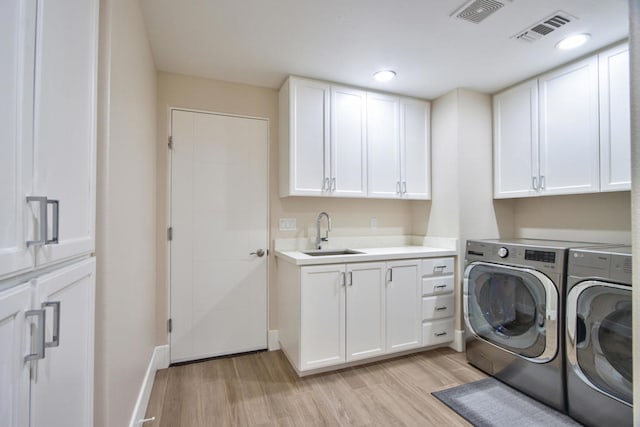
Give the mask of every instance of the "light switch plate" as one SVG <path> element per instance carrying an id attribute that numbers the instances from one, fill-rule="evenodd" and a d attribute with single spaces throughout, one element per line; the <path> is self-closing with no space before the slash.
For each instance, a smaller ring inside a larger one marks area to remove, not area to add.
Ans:
<path id="1" fill-rule="evenodd" d="M 279 231 L 296 231 L 297 229 L 296 218 L 280 218 L 279 221 Z"/>

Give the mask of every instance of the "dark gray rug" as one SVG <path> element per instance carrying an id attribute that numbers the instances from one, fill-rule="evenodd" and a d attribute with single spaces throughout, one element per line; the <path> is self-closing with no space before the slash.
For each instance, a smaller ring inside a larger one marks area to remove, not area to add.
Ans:
<path id="1" fill-rule="evenodd" d="M 580 426 L 582 425 L 567 416 L 531 398 L 493 378 L 488 378 L 479 381 L 431 393 L 436 397 L 476 427 L 512 427 L 516 425 L 520 427 L 526 427 L 543 426 L 547 427 Z"/>

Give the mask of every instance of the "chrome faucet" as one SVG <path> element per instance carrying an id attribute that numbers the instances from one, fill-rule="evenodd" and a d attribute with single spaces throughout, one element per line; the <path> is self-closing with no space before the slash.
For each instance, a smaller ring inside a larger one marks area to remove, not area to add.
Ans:
<path id="1" fill-rule="evenodd" d="M 328 240 L 329 231 L 331 231 L 331 220 L 329 215 L 325 212 L 320 212 L 317 218 L 316 224 L 317 228 L 316 243 L 316 249 L 322 249 L 322 242 L 327 242 Z M 321 220 L 323 216 L 327 218 L 327 228 L 325 237 L 321 238 L 320 234 L 320 230 Z"/>

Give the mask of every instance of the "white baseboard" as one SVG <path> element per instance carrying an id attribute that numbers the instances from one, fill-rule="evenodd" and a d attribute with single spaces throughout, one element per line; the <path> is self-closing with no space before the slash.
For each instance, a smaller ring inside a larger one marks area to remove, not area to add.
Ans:
<path id="1" fill-rule="evenodd" d="M 465 350 L 465 331 L 463 330 L 455 330 L 454 333 L 454 341 L 449 347 L 453 349 L 458 352 L 464 352 Z"/>
<path id="2" fill-rule="evenodd" d="M 169 344 L 155 347 L 146 372 L 134 409 L 130 422 L 129 427 L 138 427 L 143 425 L 142 421 L 145 416 L 155 378 L 156 370 L 168 368 L 170 360 Z"/>
<path id="3" fill-rule="evenodd" d="M 279 330 L 269 330 L 268 333 L 268 350 L 271 351 L 279 350 L 280 349 L 279 336 Z"/>

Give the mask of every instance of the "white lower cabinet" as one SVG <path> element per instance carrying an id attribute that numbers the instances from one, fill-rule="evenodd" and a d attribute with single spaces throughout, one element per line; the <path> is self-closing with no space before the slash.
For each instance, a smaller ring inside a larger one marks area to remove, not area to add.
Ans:
<path id="1" fill-rule="evenodd" d="M 384 353 L 384 263 L 359 263 L 353 264 L 326 265 L 301 268 L 301 293 L 300 370 L 314 369 L 369 357 Z"/>
<path id="2" fill-rule="evenodd" d="M 27 283 L 10 289 L 0 294 L 0 417 L 10 426 L 83 427 L 93 425 L 93 375 L 95 260 L 91 258 L 42 276 Z"/>
<path id="3" fill-rule="evenodd" d="M 386 327 L 387 331 L 386 348 L 387 353 L 407 350 L 421 346 L 422 339 L 421 322 L 421 296 L 419 283 L 420 275 L 420 260 L 387 262 L 386 303 Z"/>
<path id="4" fill-rule="evenodd" d="M 422 346 L 430 346 L 452 342 L 454 338 L 454 318 L 455 310 L 454 287 L 454 258 L 449 257 L 424 260 L 422 264 L 422 276 L 421 297 Z"/>
<path id="5" fill-rule="evenodd" d="M 279 338 L 281 348 L 299 373 L 330 367 L 447 342 L 453 340 L 454 310 L 453 281 L 454 258 L 417 259 L 299 266 L 285 262 L 278 264 Z"/>

